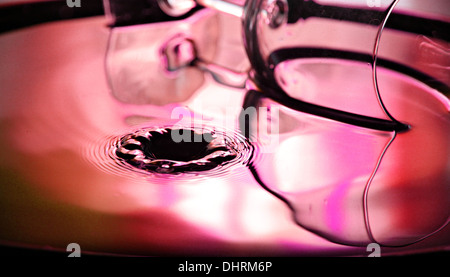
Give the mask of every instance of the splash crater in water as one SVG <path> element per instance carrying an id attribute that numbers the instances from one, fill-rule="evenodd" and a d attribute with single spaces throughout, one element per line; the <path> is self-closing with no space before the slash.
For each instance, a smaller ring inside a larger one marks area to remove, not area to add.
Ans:
<path id="1" fill-rule="evenodd" d="M 217 128 L 192 128 L 158 127 L 156 128 L 143 128 L 127 134 L 113 138 L 108 145 L 108 156 L 113 159 L 115 166 L 119 165 L 122 169 L 130 170 L 148 175 L 161 175 L 167 177 L 171 175 L 197 175 L 201 173 L 209 176 L 225 172 L 228 168 L 238 164 L 247 165 L 253 154 L 253 147 L 248 140 L 238 132 L 221 130 Z M 184 139 L 179 140 L 180 136 Z"/>

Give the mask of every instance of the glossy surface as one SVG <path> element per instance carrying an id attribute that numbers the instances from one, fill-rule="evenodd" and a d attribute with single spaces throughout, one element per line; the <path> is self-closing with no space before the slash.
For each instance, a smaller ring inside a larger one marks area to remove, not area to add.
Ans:
<path id="1" fill-rule="evenodd" d="M 109 91 L 104 69 L 104 59 L 107 47 L 108 32 L 103 17 L 48 24 L 5 34 L 0 37 L 0 88 L 0 143 L 3 147 L 0 156 L 0 239 L 3 244 L 16 244 L 39 248 L 46 247 L 63 251 L 70 242 L 79 243 L 83 251 L 132 255 L 203 254 L 218 255 L 350 255 L 367 256 L 366 248 L 336 244 L 301 227 L 294 222 L 289 207 L 260 186 L 247 166 L 240 166 L 210 178 L 201 175 L 191 178 L 156 178 L 117 171 L 98 154 L 108 138 L 125 135 L 137 129 L 179 121 L 170 118 L 174 105 L 187 106 L 203 115 L 213 125 L 224 121 L 226 107 L 241 107 L 245 91 L 225 88 L 205 77 L 205 83 L 189 98 L 180 104 L 158 105 L 119 102 Z M 423 232 L 428 232 L 435 218 L 429 218 L 429 212 L 448 210 L 448 185 L 442 187 L 443 178 L 448 180 L 448 115 L 442 102 L 418 90 L 416 98 L 435 103 L 432 108 L 423 110 L 425 118 L 419 113 L 399 108 L 398 116 L 421 126 L 421 134 L 398 137 L 399 141 L 379 169 L 386 173 L 377 177 L 383 185 L 369 189 L 389 194 L 396 200 L 379 206 L 378 194 L 369 195 L 369 205 L 376 204 L 380 209 L 375 212 L 373 221 L 391 214 L 393 208 L 397 210 L 393 215 L 395 226 L 407 231 L 424 225 Z M 292 122 L 308 122 L 311 132 L 306 137 L 294 136 L 279 145 L 280 150 L 276 154 L 277 163 L 263 168 L 263 172 L 281 177 L 286 176 L 284 164 L 292 165 L 291 158 L 303 158 L 304 165 L 298 173 L 305 172 L 305 179 L 322 184 L 332 184 L 332 172 L 339 172 L 341 177 L 353 179 L 356 173 L 344 165 L 361 159 L 365 174 L 369 173 L 386 141 L 382 135 L 382 142 L 368 140 L 356 148 L 346 145 L 359 159 L 351 158 L 345 148 L 335 149 L 343 137 L 366 138 L 365 133 L 340 131 L 346 128 L 338 124 L 333 129 L 321 129 L 328 121 L 296 114 Z M 450 244 L 448 228 L 427 239 L 408 247 L 382 249 L 382 253 L 441 250 Z M 340 193 L 349 196 L 343 188 L 334 193 L 335 205 L 360 214 L 360 207 L 342 206 Z M 327 224 L 344 232 L 346 227 L 340 217 L 327 217 Z M 383 237 L 384 225 L 372 229 L 376 237 Z M 422 182 L 430 176 L 438 178 L 426 182 L 432 190 L 424 189 Z M 332 206 L 326 206 L 329 215 L 337 213 Z M 326 168 L 314 167 L 311 161 L 316 161 Z M 286 182 L 284 187 L 275 188 L 285 191 L 290 187 Z M 293 140 L 300 140 L 300 144 L 290 145 Z M 213 106 L 207 112 L 200 107 Z M 296 124 L 284 123 L 289 129 Z M 302 152 L 297 157 L 292 150 Z M 426 213 L 412 212 L 416 208 Z M 442 218 L 438 212 L 436 222 Z"/>

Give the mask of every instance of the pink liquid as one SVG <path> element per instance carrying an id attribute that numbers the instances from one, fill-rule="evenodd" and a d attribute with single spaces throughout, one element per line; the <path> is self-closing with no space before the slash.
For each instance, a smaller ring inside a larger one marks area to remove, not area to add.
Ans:
<path id="1" fill-rule="evenodd" d="M 286 204 L 261 187 L 246 165 L 227 167 L 219 174 L 176 177 L 156 178 L 119 165 L 108 154 L 108 141 L 141 129 L 167 124 L 172 107 L 120 103 L 109 93 L 103 67 L 108 35 L 102 18 L 45 25 L 2 35 L 0 39 L 0 81 L 2 85 L 0 97 L 0 123 L 2 152 L 0 156 L 0 239 L 2 243 L 40 248 L 45 247 L 64 251 L 68 243 L 77 242 L 82 250 L 102 253 L 160 255 L 169 254 L 289 255 L 367 255 L 366 248 L 343 245 L 370 241 L 364 219 L 364 189 L 392 135 L 362 129 L 285 110 L 280 113 L 280 142 L 275 153 L 255 157 L 254 164 L 269 188 L 289 200 L 297 212 L 294 220 Z M 411 124 L 413 130 L 397 136 L 386 150 L 368 190 L 367 204 L 368 218 L 373 238 L 383 243 L 408 243 L 441 227 L 448 218 L 449 150 L 449 126 L 448 99 L 439 99 L 426 87 L 387 71 L 385 82 L 380 79 L 380 90 L 396 92 L 384 99 L 387 106 L 398 119 Z M 442 249 L 450 244 L 448 228 L 420 242 L 407 247 L 382 249 L 385 253 L 403 251 L 430 251 Z M 226 105 L 241 105 L 245 92 L 230 89 L 226 95 L 218 88 L 198 93 L 193 97 L 203 97 L 204 103 Z M 371 100 L 361 106 L 372 110 Z M 195 104 L 185 102 L 195 110 Z"/>

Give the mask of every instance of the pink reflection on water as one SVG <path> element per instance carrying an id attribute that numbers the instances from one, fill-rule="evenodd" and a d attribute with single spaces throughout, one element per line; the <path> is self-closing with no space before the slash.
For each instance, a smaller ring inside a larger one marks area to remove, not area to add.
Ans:
<path id="1" fill-rule="evenodd" d="M 352 244 L 372 240 L 388 245 L 403 245 L 415 242 L 446 226 L 449 216 L 448 212 L 449 156 L 449 127 L 448 99 L 443 96 L 436 97 L 436 92 L 415 80 L 380 68 L 378 73 L 381 94 L 389 111 L 399 120 L 411 125 L 411 130 L 396 135 L 388 132 L 377 132 L 324 120 L 319 120 L 288 109 L 280 117 L 281 126 L 280 145 L 271 155 L 261 155 L 255 166 L 258 176 L 269 190 L 285 199 L 292 208 L 298 224 L 333 241 Z M 327 68 L 331 71 L 351 73 L 351 77 L 333 80 L 338 97 L 343 95 L 351 78 L 361 79 L 359 74 L 365 74 L 359 68 L 365 65 L 341 63 L 339 67 L 327 67 L 328 63 L 336 65 L 336 61 L 323 60 L 319 63 L 307 59 L 301 64 Z M 363 93 L 358 97 L 367 98 L 363 103 L 370 102 L 371 83 L 361 83 Z M 316 74 L 313 79 L 318 83 L 323 79 L 329 82 L 329 77 Z M 283 69 L 299 70 L 298 66 L 288 67 Z M 271 105 L 255 101 L 257 105 Z M 265 168 L 275 168 L 269 171 Z"/>
<path id="2" fill-rule="evenodd" d="M 334 232 L 339 233 L 343 232 L 344 227 L 343 224 L 345 221 L 345 214 L 340 209 L 344 204 L 345 195 L 348 194 L 349 188 L 352 185 L 348 183 L 343 183 L 338 185 L 328 198 L 327 206 L 325 215 L 327 219 L 327 223 L 330 229 Z"/>
<path id="3" fill-rule="evenodd" d="M 365 255 L 365 249 L 337 245 L 317 236 L 293 223 L 290 210 L 284 204 L 261 188 L 244 166 L 223 178 L 164 179 L 138 178 L 131 174 L 112 174 L 108 168 L 96 167 L 91 160 L 99 158 L 92 149 L 111 136 L 123 134 L 139 127 L 157 124 L 167 119 L 174 105 L 162 106 L 124 104 L 115 100 L 109 93 L 102 66 L 108 35 L 102 18 L 46 25 L 5 35 L 0 38 L 1 61 L 0 74 L 2 89 L 0 107 L 1 145 L 7 145 L 0 156 L 1 174 L 1 240 L 64 248 L 70 242 L 76 241 L 88 250 L 104 252 L 134 254 L 202 253 L 240 255 Z M 336 233 L 345 233 L 353 217 L 344 215 L 355 210 L 353 205 L 346 206 L 345 197 L 359 196 L 367 178 L 358 179 L 360 173 L 367 177 L 386 142 L 363 140 L 357 131 L 348 133 L 338 127 L 328 130 L 331 138 L 317 135 L 317 130 L 285 140 L 284 149 L 275 155 L 281 167 L 266 166 L 261 168 L 271 177 L 291 182 L 280 191 L 297 188 L 299 192 L 290 195 L 302 205 L 314 204 L 314 200 L 327 200 L 327 205 L 320 210 L 317 217 L 310 218 L 313 224 L 322 221 Z M 380 174 L 381 185 L 371 187 L 374 193 L 381 191 L 382 195 L 371 196 L 370 203 L 382 203 L 380 214 L 370 215 L 376 219 L 391 219 L 394 226 L 419 227 L 424 223 L 434 222 L 431 211 L 446 209 L 445 180 L 435 180 L 436 189 L 424 191 L 419 183 L 406 186 L 405 182 L 417 174 L 424 178 L 435 173 L 449 172 L 445 165 L 449 155 L 440 148 L 448 137 L 448 129 L 442 127 L 436 136 L 426 136 L 449 119 L 433 123 L 412 112 L 406 117 L 428 127 L 421 136 L 399 136 L 399 145 L 386 160 L 386 175 Z M 240 104 L 243 96 L 234 90 L 216 89 L 209 83 L 196 94 L 207 102 L 221 101 L 224 106 Z M 449 243 L 448 232 L 416 247 L 440 247 Z M 403 171 L 399 162 L 411 162 L 411 169 Z M 211 111 L 211 116 L 219 123 L 220 111 Z M 194 109 L 199 103 L 191 99 L 185 103 Z M 350 136 L 361 144 L 345 145 Z M 401 144 L 417 150 L 412 154 L 402 149 Z M 417 205 L 424 213 L 410 212 Z M 384 188 L 395 201 L 387 201 Z M 320 190 L 324 184 L 331 184 L 331 189 Z M 310 184 L 294 182 L 298 180 L 310 180 Z M 427 145 L 427 151 L 421 151 L 420 145 Z M 290 166 L 292 175 L 285 175 Z"/>
<path id="4" fill-rule="evenodd" d="M 337 247 L 293 225 L 285 206 L 261 189 L 254 181 L 250 173 L 243 167 L 228 177 L 207 179 L 145 178 L 111 172 L 107 160 L 103 168 L 92 161 L 104 157 L 98 153 L 110 136 L 121 135 L 141 126 L 154 126 L 167 119 L 173 106 L 161 106 L 124 104 L 112 98 L 108 91 L 103 65 L 108 32 L 102 19 L 90 19 L 41 26 L 2 36 L 0 45 L 2 54 L 1 73 L 2 91 L 0 105 L 2 145 L 9 145 L 1 154 L 1 201 L 4 212 L 0 218 L 2 223 L 1 240 L 36 245 L 46 245 L 64 250 L 68 242 L 76 241 L 84 250 L 113 253 L 162 255 L 169 253 L 218 253 L 234 255 L 276 255 L 291 252 L 277 241 L 282 238 L 305 249 L 316 248 L 323 250 Z M 222 105 L 240 103 L 237 92 L 219 89 L 206 85 L 207 91 L 197 93 L 213 101 L 222 99 Z M 220 113 L 216 109 L 211 115 L 216 118 Z"/>

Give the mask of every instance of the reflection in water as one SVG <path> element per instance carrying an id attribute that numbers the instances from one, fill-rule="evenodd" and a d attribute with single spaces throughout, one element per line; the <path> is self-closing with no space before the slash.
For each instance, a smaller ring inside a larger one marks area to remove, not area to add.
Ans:
<path id="1" fill-rule="evenodd" d="M 270 191 L 282 199 L 291 207 L 295 221 L 301 226 L 335 242 L 354 245 L 366 245 L 371 241 L 366 229 L 364 210 L 364 193 L 370 178 L 375 172 L 379 160 L 393 138 L 394 133 L 375 131 L 320 119 L 284 108 L 280 114 L 279 120 L 280 124 L 280 144 L 269 154 L 261 154 L 253 164 L 253 172 L 256 178 Z M 257 105 L 279 105 L 271 101 L 260 98 L 253 98 Z M 288 128 L 294 121 L 296 128 Z"/>
<path id="2" fill-rule="evenodd" d="M 108 35 L 103 17 L 45 25 L 4 35 L 0 39 L 1 57 L 0 144 L 6 146 L 0 155 L 0 240 L 4 243 L 15 243 L 63 249 L 71 242 L 79 243 L 82 250 L 113 253 L 160 255 L 171 254 L 274 255 L 296 253 L 302 254 L 340 251 L 347 253 L 356 250 L 331 244 L 291 224 L 285 207 L 259 187 L 245 167 L 233 167 L 232 174 L 223 174 L 209 178 L 154 179 L 113 172 L 110 163 L 98 163 L 103 154 L 96 150 L 100 147 L 106 151 L 106 141 L 133 132 L 139 128 L 175 124 L 169 119 L 174 106 L 160 106 L 124 104 L 115 100 L 108 91 L 103 64 Z M 240 106 L 243 95 L 240 91 L 225 89 L 208 82 L 189 102 L 181 103 L 195 110 L 202 104 L 215 103 L 215 109 L 209 110 L 207 116 L 213 119 L 222 116 L 226 106 Z"/>
<path id="3" fill-rule="evenodd" d="M 107 140 L 135 132 L 140 128 L 175 124 L 170 118 L 172 109 L 178 105 L 197 110 L 199 102 L 219 104 L 222 109 L 214 109 L 209 113 L 211 126 L 221 121 L 226 106 L 240 106 L 245 95 L 239 90 L 228 89 L 212 84 L 207 78 L 201 89 L 183 103 L 161 106 L 126 104 L 117 101 L 109 94 L 102 66 L 108 35 L 102 18 L 50 24 L 3 35 L 0 39 L 0 80 L 2 84 L 0 98 L 0 143 L 4 146 L 0 155 L 0 240 L 4 243 L 15 243 L 64 249 L 71 242 L 79 242 L 82 250 L 113 253 L 162 255 L 169 254 L 276 255 L 366 255 L 365 249 L 334 244 L 294 224 L 285 204 L 262 189 L 246 166 L 233 166 L 230 171 L 205 178 L 200 175 L 192 178 L 156 178 L 128 174 L 114 166 L 115 161 L 102 162 L 108 153 Z M 345 235 L 344 240 L 365 240 L 361 195 L 363 186 L 392 135 L 358 129 L 280 108 L 279 124 L 280 140 L 277 151 L 261 151 L 252 164 L 268 187 L 297 205 L 294 209 L 310 211 L 296 214 L 296 220 L 311 229 L 328 228 L 320 235 Z M 413 90 L 403 81 L 396 89 L 399 93 L 384 100 L 398 119 L 408 121 L 418 131 L 399 135 L 389 148 L 369 189 L 368 206 L 370 224 L 374 238 L 383 240 L 385 233 L 397 228 L 405 232 L 428 232 L 438 226 L 448 205 L 449 117 L 445 106 L 418 86 Z M 449 245 L 448 230 L 404 250 L 425 249 Z M 418 103 L 430 103 L 426 109 Z M 260 143 L 254 147 L 265 147 Z"/>
<path id="4" fill-rule="evenodd" d="M 395 117 L 411 125 L 411 130 L 401 133 L 377 131 L 322 119 L 289 109 L 263 97 L 261 93 L 249 91 L 243 106 L 264 107 L 280 109 L 279 117 L 269 119 L 278 123 L 278 132 L 272 132 L 272 136 L 279 136 L 279 145 L 261 145 L 265 150 L 253 163 L 251 169 L 254 176 L 263 187 L 286 203 L 291 210 L 297 224 L 335 242 L 353 245 L 366 245 L 372 241 L 391 246 L 407 245 L 422 239 L 446 226 L 449 217 L 448 208 L 449 199 L 450 161 L 450 127 L 449 100 L 411 78 L 383 69 L 378 69 L 380 89 L 383 91 L 386 105 Z M 348 93 L 359 91 L 357 103 L 365 103 L 355 108 L 360 109 L 366 107 L 375 112 L 378 104 L 373 99 L 371 82 L 354 82 L 367 77 L 366 64 L 332 59 L 304 59 L 303 61 L 291 60 L 280 64 L 281 70 L 275 69 L 276 74 L 281 72 L 285 76 L 294 76 L 310 68 L 308 78 L 300 82 L 288 81 L 291 77 L 284 78 L 280 85 L 288 92 L 301 93 L 317 102 L 344 103 Z M 256 119 L 250 125 L 254 135 L 260 131 Z M 351 110 L 351 100 L 345 103 Z M 266 120 L 265 116 L 259 116 L 258 120 Z"/>

